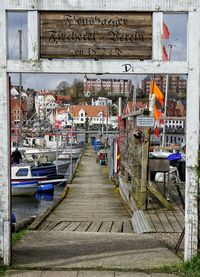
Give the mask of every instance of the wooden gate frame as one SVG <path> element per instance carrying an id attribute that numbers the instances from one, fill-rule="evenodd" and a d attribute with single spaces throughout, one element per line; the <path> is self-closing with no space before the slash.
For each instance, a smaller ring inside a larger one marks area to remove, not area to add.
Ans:
<path id="1" fill-rule="evenodd" d="M 0 138 L 0 246 L 0 254 L 4 259 L 4 263 L 8 265 L 11 261 L 11 239 L 10 224 L 11 220 L 10 207 L 10 135 L 8 79 L 8 73 L 76 73 L 127 74 L 185 74 L 188 76 L 187 95 L 187 126 L 186 139 L 187 143 L 186 150 L 186 177 L 185 240 L 185 260 L 190 259 L 193 255 L 197 253 L 198 229 L 198 207 L 197 202 L 198 184 L 198 180 L 195 168 L 198 166 L 199 132 L 199 99 L 200 77 L 200 53 L 199 49 L 200 41 L 200 0 L 181 0 L 177 1 L 171 0 L 154 0 L 150 1 L 142 0 L 127 0 L 123 1 L 119 0 L 81 0 L 28 0 L 1 0 L 0 17 L 0 32 L 1 36 L 0 43 L 0 127 L 1 131 Z M 123 60 L 111 60 L 107 59 L 101 60 L 80 60 L 76 59 L 54 60 L 39 60 L 38 15 L 38 11 L 45 11 L 43 10 L 94 11 L 145 11 L 153 12 L 153 56 L 151 61 Z M 162 34 L 163 12 L 182 12 L 188 13 L 188 32 L 187 61 L 167 62 L 162 62 Z M 24 61 L 20 60 L 7 60 L 7 32 L 6 11 L 28 11 L 28 59 Z"/>

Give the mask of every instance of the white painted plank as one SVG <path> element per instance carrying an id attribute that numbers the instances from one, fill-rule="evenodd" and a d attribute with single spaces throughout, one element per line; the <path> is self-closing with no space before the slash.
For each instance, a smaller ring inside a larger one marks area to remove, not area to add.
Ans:
<path id="1" fill-rule="evenodd" d="M 152 59 L 156 61 L 162 61 L 162 52 L 163 44 L 162 37 L 163 27 L 162 29 L 163 23 L 163 13 L 159 12 L 157 13 L 153 13 L 153 38 Z"/>
<path id="2" fill-rule="evenodd" d="M 3 0 L 2 3 L 3 8 L 17 10 L 67 10 L 71 11 L 82 10 L 89 10 L 93 11 L 96 10 L 119 11 L 123 11 L 127 10 L 128 11 L 132 10 L 137 11 L 163 11 L 170 12 L 175 11 L 179 12 L 184 11 L 192 11 L 200 9 L 200 0 L 177 0 L 179 1 L 171 0 L 149 0 L 151 1 L 143 0 L 123 0 L 125 1 L 117 0 L 110 0 L 108 1 L 104 0 L 98 1 L 100 0 L 70 0 L 66 1 L 62 0 L 39 0 L 41 1 L 33 0 Z"/>
<path id="3" fill-rule="evenodd" d="M 39 57 L 39 38 L 38 19 L 38 12 L 36 11 L 29 11 L 28 14 L 28 59 L 35 60 L 37 60 Z"/>
<path id="4" fill-rule="evenodd" d="M 198 239 L 198 179 L 196 171 L 196 167 L 198 166 L 199 133 L 199 117 L 200 109 L 199 105 L 200 83 L 200 53 L 199 49 L 200 41 L 200 12 L 194 13 L 188 13 L 188 58 L 190 69 L 188 77 L 187 94 L 187 113 L 186 140 L 186 173 L 185 208 L 185 260 L 187 260 L 197 253 Z"/>
<path id="5" fill-rule="evenodd" d="M 1 36 L 0 45 L 0 131 L 1 129 L 0 136 L 0 204 L 0 213 L 1 217 L 0 228 L 0 253 L 4 260 L 4 262 L 7 266 L 11 261 L 11 244 L 10 221 L 10 182 L 9 178 L 10 174 L 10 161 L 9 126 L 9 103 L 8 84 L 8 80 L 6 70 L 7 44 L 6 46 L 6 12 L 0 9 L 0 32 Z"/>
<path id="6" fill-rule="evenodd" d="M 11 73 L 18 72 L 26 73 L 30 72 L 41 73 L 89 73 L 115 74 L 188 74 L 188 66 L 187 62 L 183 61 L 177 62 L 161 62 L 149 61 L 119 60 L 99 60 L 97 61 L 93 60 L 67 59 L 65 60 L 47 60 L 31 61 L 9 60 L 7 62 L 7 71 Z"/>

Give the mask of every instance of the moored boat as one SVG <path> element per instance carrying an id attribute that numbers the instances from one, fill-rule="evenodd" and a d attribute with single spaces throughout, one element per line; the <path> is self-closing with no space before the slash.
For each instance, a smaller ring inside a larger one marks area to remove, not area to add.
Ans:
<path id="1" fill-rule="evenodd" d="M 65 147 L 62 152 L 58 157 L 59 160 L 68 160 L 72 158 L 73 159 L 78 159 L 82 150 L 82 149 L 81 145 L 74 143 L 72 144 L 70 144 Z"/>
<path id="2" fill-rule="evenodd" d="M 40 181 L 48 179 L 51 175 L 52 178 L 52 173 L 51 171 L 50 176 L 46 174 L 44 174 L 44 170 L 42 168 L 41 173 L 38 168 L 34 167 L 33 168 L 33 173 L 32 170 L 32 166 L 28 164 L 18 164 L 16 165 L 12 165 L 11 170 L 11 176 L 12 182 L 23 182 L 34 181 Z M 56 171 L 56 168 L 55 169 Z"/>
<path id="3" fill-rule="evenodd" d="M 38 181 L 34 180 L 30 181 L 25 181 L 11 182 L 12 195 L 15 196 L 30 195 L 34 195 L 36 192 L 38 188 Z"/>

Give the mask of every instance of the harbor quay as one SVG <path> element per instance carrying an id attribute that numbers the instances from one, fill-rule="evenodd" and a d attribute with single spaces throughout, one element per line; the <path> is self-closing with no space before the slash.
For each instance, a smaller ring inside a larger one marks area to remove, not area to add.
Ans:
<path id="1" fill-rule="evenodd" d="M 181 259 L 170 250 L 160 241 L 153 237 L 151 233 L 136 233 L 132 227 L 131 218 L 132 214 L 125 204 L 115 183 L 109 178 L 106 165 L 102 165 L 96 162 L 96 153 L 91 145 L 87 145 L 75 174 L 65 193 L 59 202 L 43 214 L 36 218 L 25 234 L 13 247 L 12 252 L 13 258 L 12 265 L 12 269 L 6 272 L 6 276 L 117 276 L 162 277 L 167 276 L 171 277 L 176 275 L 164 273 L 159 273 L 163 267 L 170 267 L 180 263 Z"/>

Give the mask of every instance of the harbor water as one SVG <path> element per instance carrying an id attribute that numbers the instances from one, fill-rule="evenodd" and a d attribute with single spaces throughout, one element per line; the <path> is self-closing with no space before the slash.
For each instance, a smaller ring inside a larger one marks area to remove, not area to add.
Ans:
<path id="1" fill-rule="evenodd" d="M 32 216 L 37 216 L 40 214 L 52 204 L 55 200 L 59 198 L 65 187 L 66 183 L 62 183 L 58 185 L 55 185 L 53 190 L 45 192 L 37 192 L 35 195 L 31 196 L 13 196 L 12 199 L 12 212 L 15 216 L 18 223 L 19 222 Z M 69 167 L 66 175 L 68 179 L 70 178 L 71 174 L 71 167 Z M 74 160 L 73 164 L 73 168 L 75 167 L 76 163 Z"/>

